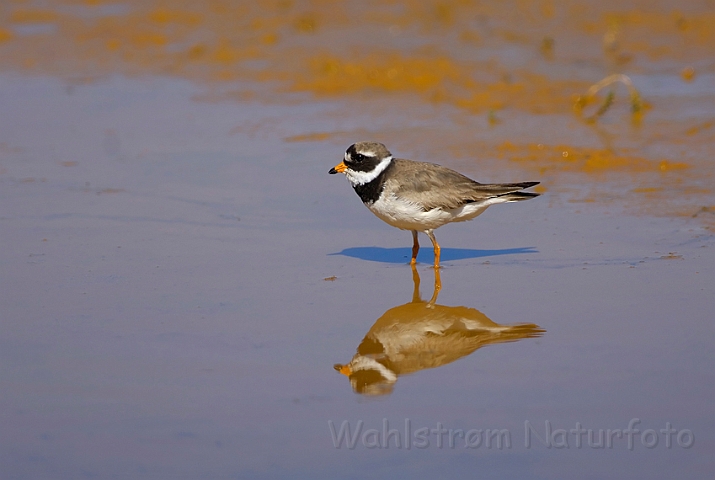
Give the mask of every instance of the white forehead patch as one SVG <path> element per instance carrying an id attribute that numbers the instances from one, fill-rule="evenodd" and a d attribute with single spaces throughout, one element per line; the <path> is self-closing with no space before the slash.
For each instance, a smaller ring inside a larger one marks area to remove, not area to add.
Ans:
<path id="1" fill-rule="evenodd" d="M 376 156 L 376 154 L 372 152 L 356 152 L 363 155 L 367 157 L 375 158 Z M 351 158 L 351 156 L 347 150 L 344 155 L 344 159 L 348 162 Z"/>
<path id="2" fill-rule="evenodd" d="M 345 172 L 348 179 L 353 186 L 362 185 L 370 182 L 379 176 L 389 165 L 392 160 L 392 156 L 387 156 L 372 170 L 367 172 L 355 171 L 348 169 Z M 348 156 L 346 152 L 346 160 Z"/>

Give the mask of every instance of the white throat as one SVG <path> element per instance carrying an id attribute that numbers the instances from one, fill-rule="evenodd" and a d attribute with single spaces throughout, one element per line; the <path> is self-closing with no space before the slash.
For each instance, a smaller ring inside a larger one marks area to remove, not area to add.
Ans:
<path id="1" fill-rule="evenodd" d="M 397 375 L 391 370 L 390 370 L 384 365 L 372 358 L 366 356 L 356 355 L 349 364 L 353 372 L 364 370 L 376 370 L 385 378 L 388 383 L 395 383 L 397 380 Z"/>
<path id="2" fill-rule="evenodd" d="M 346 176 L 352 185 L 353 186 L 363 185 L 370 182 L 376 178 L 388 167 L 392 160 L 392 156 L 387 156 L 372 170 L 367 172 L 355 171 L 348 169 L 345 172 Z"/>

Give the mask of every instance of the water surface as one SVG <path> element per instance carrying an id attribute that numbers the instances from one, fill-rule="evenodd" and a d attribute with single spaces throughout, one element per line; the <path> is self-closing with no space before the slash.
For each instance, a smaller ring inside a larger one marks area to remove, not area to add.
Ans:
<path id="1" fill-rule="evenodd" d="M 4 8 L 0 16 L 0 350 L 0 477 L 10 478 L 712 478 L 715 429 L 712 314 L 715 282 L 713 169 L 715 110 L 714 17 L 706 2 L 558 6 L 550 2 L 473 5 L 449 2 L 388 4 L 302 2 L 266 4 L 174 2 L 23 2 Z M 437 230 L 443 253 L 438 296 L 426 237 L 415 273 L 407 265 L 412 237 L 379 221 L 363 207 L 345 179 L 326 174 L 351 143 L 365 138 L 384 142 L 398 156 L 441 163 L 485 182 L 542 181 L 537 200 L 493 207 L 474 221 Z M 626 87 L 616 85 L 614 103 L 598 116 L 606 92 L 579 112 L 574 99 L 611 72 L 629 74 L 644 103 L 634 114 Z M 336 372 L 358 357 L 379 358 L 389 381 L 372 373 L 356 379 Z"/>

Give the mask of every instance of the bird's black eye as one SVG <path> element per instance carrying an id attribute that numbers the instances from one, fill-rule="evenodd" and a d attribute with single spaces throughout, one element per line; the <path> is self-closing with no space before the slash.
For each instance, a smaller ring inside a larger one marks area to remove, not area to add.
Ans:
<path id="1" fill-rule="evenodd" d="M 361 162 L 365 159 L 365 155 L 359 153 L 355 153 L 353 157 L 352 155 L 352 159 L 357 162 Z"/>

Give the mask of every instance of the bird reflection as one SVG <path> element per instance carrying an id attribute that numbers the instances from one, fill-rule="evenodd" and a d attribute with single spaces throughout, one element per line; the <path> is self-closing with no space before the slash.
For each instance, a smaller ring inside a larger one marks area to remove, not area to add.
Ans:
<path id="1" fill-rule="evenodd" d="M 347 376 L 355 393 L 367 395 L 386 395 L 391 393 L 399 376 L 413 373 L 424 369 L 440 367 L 470 354 L 485 345 L 509 342 L 541 336 L 545 331 L 535 324 L 529 323 L 510 325 L 502 325 L 495 323 L 478 310 L 462 306 L 447 306 L 435 304 L 441 288 L 440 270 L 435 268 L 435 281 L 433 295 L 429 301 L 423 301 L 419 293 L 420 277 L 414 264 L 412 270 L 414 288 L 412 302 L 389 309 L 375 323 L 357 348 L 357 352 L 349 363 L 334 365 L 335 370 Z"/>

